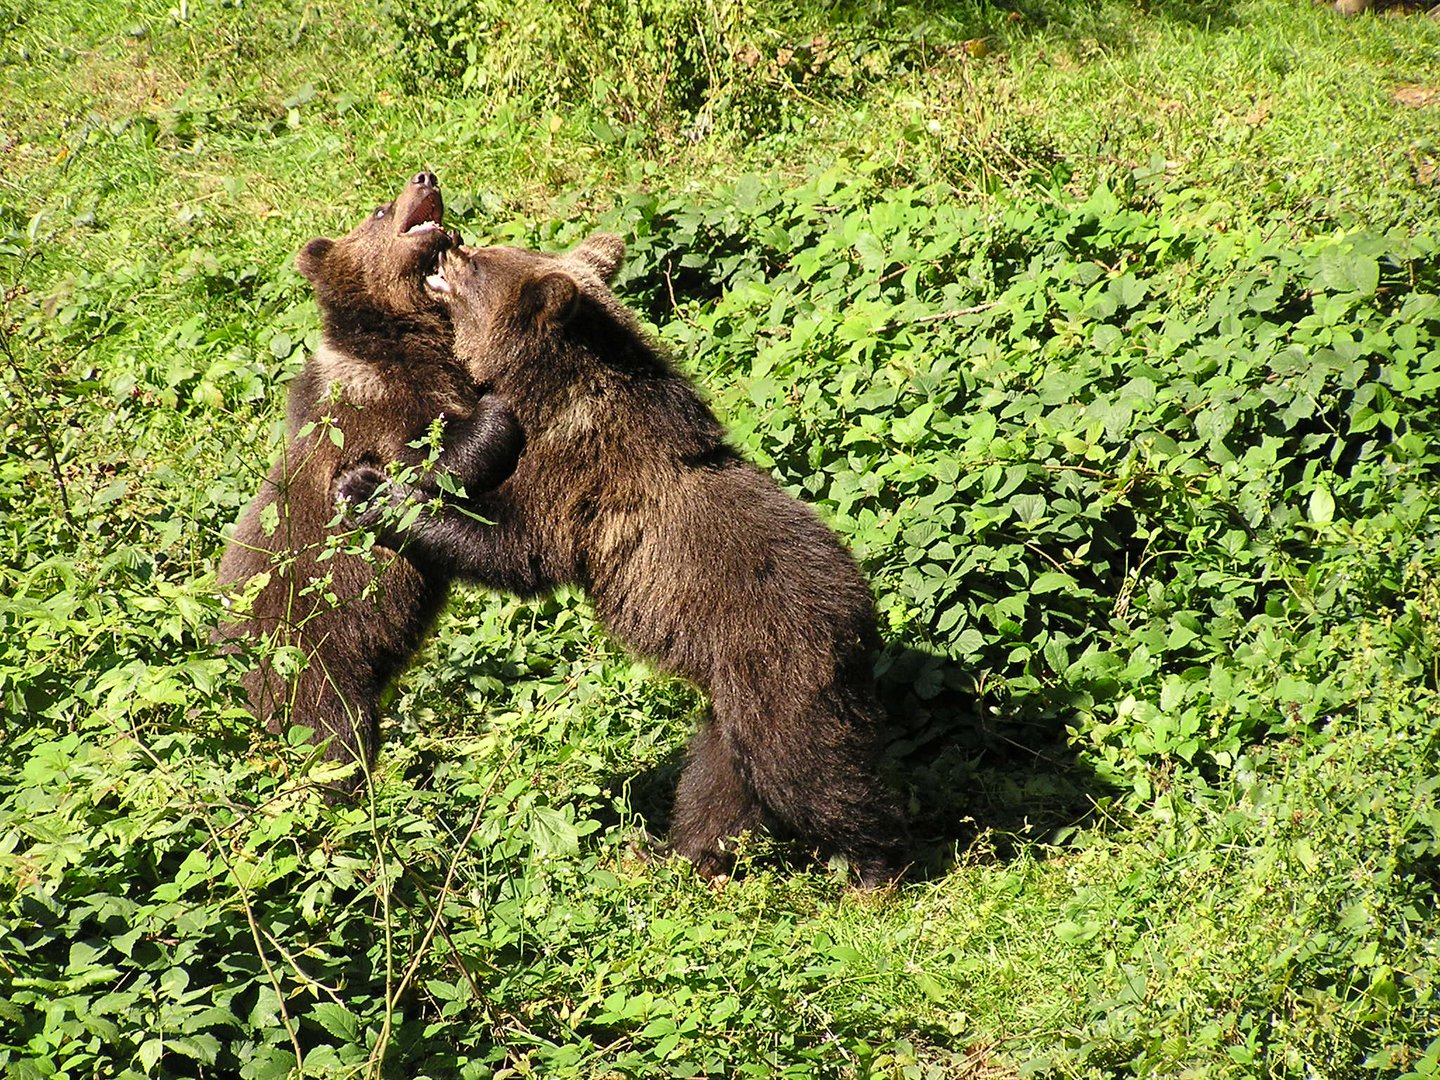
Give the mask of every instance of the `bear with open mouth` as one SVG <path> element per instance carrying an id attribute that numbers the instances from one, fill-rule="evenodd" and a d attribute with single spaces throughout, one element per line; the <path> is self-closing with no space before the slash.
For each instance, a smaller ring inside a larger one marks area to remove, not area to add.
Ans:
<path id="1" fill-rule="evenodd" d="M 287 442 L 258 493 L 238 521 L 219 568 L 219 583 L 250 601 L 218 634 L 223 640 L 264 642 L 270 647 L 244 681 L 252 710 L 274 732 L 294 723 L 312 728 L 316 741 L 328 741 L 327 758 L 371 765 L 377 745 L 380 695 L 416 651 L 446 597 L 449 577 L 392 549 L 378 547 L 369 559 L 335 544 L 333 489 L 337 475 L 360 465 L 384 470 L 393 463 L 426 468 L 420 487 L 433 493 L 438 473 L 451 473 L 476 493 L 496 486 L 514 470 L 524 436 L 505 400 L 485 392 L 453 357 L 453 329 L 448 309 L 424 283 L 442 255 L 459 241 L 442 226 L 443 202 L 435 175 L 423 171 L 344 237 L 310 240 L 297 256 L 297 266 L 312 286 L 322 314 L 323 338 L 287 392 Z M 442 451 L 432 463 L 415 445 L 437 422 L 443 425 Z"/>

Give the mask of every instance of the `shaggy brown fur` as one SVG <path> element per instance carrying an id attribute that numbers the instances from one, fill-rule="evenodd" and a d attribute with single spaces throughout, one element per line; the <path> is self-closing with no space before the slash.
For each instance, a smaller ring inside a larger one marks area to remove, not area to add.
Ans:
<path id="1" fill-rule="evenodd" d="M 331 549 L 335 474 L 358 464 L 382 468 L 392 461 L 418 465 L 424 452 L 408 445 L 443 415 L 447 444 L 436 465 L 480 489 L 493 486 L 512 472 L 522 441 L 513 416 L 498 397 L 481 397 L 475 384 L 453 360 L 453 335 L 448 314 L 425 289 L 423 279 L 453 240 L 439 227 L 443 208 L 435 176 L 423 172 L 409 182 L 394 202 L 379 208 L 345 238 L 312 240 L 297 256 L 298 267 L 314 288 L 323 315 L 324 341 L 292 384 L 287 403 L 288 443 L 255 499 L 242 514 L 221 563 L 218 580 L 238 593 L 255 593 L 242 621 L 221 627 L 221 637 L 258 639 L 299 649 L 299 670 L 285 678 L 269 658 L 245 678 L 252 710 L 277 733 L 288 722 L 311 727 L 332 759 L 374 761 L 380 694 L 413 654 L 446 597 L 448 579 L 436 570 L 378 546 L 373 560 Z"/>
<path id="2" fill-rule="evenodd" d="M 459 514 L 422 515 L 406 538 L 455 575 L 531 596 L 570 582 L 585 587 L 605 628 L 633 649 L 701 686 L 711 697 L 714 720 L 696 735 L 677 790 L 671 842 L 708 877 L 726 872 L 734 860 L 727 840 L 762 824 L 846 858 L 865 884 L 874 885 L 898 873 L 899 818 L 875 773 L 880 724 L 870 657 L 879 644 L 870 591 L 849 554 L 816 515 L 726 446 L 722 427 L 685 379 L 673 370 L 607 288 L 624 252 L 619 238 L 597 235 L 562 257 L 504 248 L 451 250 L 431 283 L 450 304 L 456 328 L 456 354 L 475 377 L 509 399 L 527 436 L 527 450 L 512 478 L 477 505 L 494 527 L 475 527 Z M 384 478 L 363 468 L 341 480 L 355 499 L 372 495 Z"/>

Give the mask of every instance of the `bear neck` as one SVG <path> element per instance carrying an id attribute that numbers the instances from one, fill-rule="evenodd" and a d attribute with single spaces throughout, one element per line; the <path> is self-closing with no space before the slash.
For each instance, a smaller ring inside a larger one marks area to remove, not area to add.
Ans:
<path id="1" fill-rule="evenodd" d="M 358 360 L 378 366 L 397 364 L 449 363 L 453 356 L 453 334 L 449 321 L 439 314 L 426 312 L 399 314 L 366 307 L 325 308 L 322 321 L 325 340 L 335 348 Z"/>

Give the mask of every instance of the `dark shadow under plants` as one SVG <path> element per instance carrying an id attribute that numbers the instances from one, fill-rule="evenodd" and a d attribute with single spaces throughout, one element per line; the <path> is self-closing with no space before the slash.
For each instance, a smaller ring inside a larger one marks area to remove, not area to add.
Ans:
<path id="1" fill-rule="evenodd" d="M 889 727 L 881 768 L 905 812 L 909 831 L 905 855 L 911 880 L 942 876 L 952 868 L 960 852 L 983 851 L 987 857 L 1007 861 L 1036 844 L 1051 842 L 1085 823 L 1108 792 L 1069 744 L 1062 704 L 1041 694 L 1013 696 L 1003 701 L 986 701 L 956 687 L 969 682 L 966 667 L 951 659 L 909 647 L 891 646 L 884 654 L 879 688 Z M 600 786 L 616 793 L 615 810 L 596 815 L 605 828 L 638 826 L 653 853 L 664 855 L 676 786 L 688 752 L 682 744 L 650 767 L 605 777 Z M 780 837 L 761 847 L 796 868 L 817 866 L 814 855 Z"/>
<path id="2" fill-rule="evenodd" d="M 998 698 L 975 694 L 969 668 L 954 659 L 915 648 L 894 645 L 886 652 L 880 686 L 893 734 L 885 756 L 885 772 L 910 805 L 912 877 L 926 878 L 947 873 L 960 852 L 977 851 L 1006 862 L 1036 844 L 1051 842 L 1090 819 L 1097 802 L 1109 793 L 1069 743 L 1064 705 L 1043 692 Z"/>

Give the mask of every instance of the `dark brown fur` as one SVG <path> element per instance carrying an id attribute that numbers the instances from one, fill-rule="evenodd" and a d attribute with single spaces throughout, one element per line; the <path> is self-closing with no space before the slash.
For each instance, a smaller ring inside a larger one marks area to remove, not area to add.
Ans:
<path id="1" fill-rule="evenodd" d="M 315 290 L 324 321 L 324 342 L 292 384 L 287 401 L 287 444 L 255 499 L 241 516 L 220 565 L 219 582 L 240 594 L 257 575 L 268 574 L 241 621 L 221 628 L 224 638 L 245 637 L 298 648 L 304 661 L 293 678 L 283 678 L 268 658 L 244 680 L 254 713 L 274 732 L 291 722 L 311 727 L 317 740 L 330 740 L 327 758 L 372 763 L 377 739 L 379 697 L 415 651 L 446 597 L 448 579 L 434 569 L 377 546 L 372 560 L 338 551 L 323 561 L 336 508 L 331 494 L 336 473 L 360 464 L 381 468 L 391 461 L 417 465 L 425 452 L 407 445 L 443 414 L 448 445 L 437 466 L 464 475 L 464 481 L 490 487 L 512 471 L 520 438 L 511 415 L 498 398 L 480 398 L 475 385 L 453 358 L 449 316 L 424 289 L 423 279 L 451 238 L 437 228 L 406 236 L 409 225 L 439 220 L 442 207 L 434 176 L 422 172 L 397 197 L 340 240 L 316 239 L 301 251 L 296 262 Z"/>
<path id="2" fill-rule="evenodd" d="M 456 354 L 476 378 L 510 400 L 527 437 L 527 450 L 512 478 L 477 505 L 496 525 L 474 529 L 461 515 L 423 516 L 408 539 L 459 576 L 531 596 L 570 582 L 585 587 L 605 628 L 635 650 L 703 688 L 711 697 L 714 720 L 696 735 L 677 791 L 672 844 L 706 875 L 725 873 L 733 862 L 727 839 L 764 824 L 847 858 L 867 885 L 887 880 L 898 871 L 899 818 L 875 775 L 880 728 L 870 655 L 879 645 L 870 591 L 849 554 L 813 512 L 732 451 L 721 426 L 687 381 L 670 367 L 607 288 L 624 250 L 618 238 L 600 236 L 561 257 L 498 247 L 451 252 L 442 259 L 456 331 Z M 381 477 L 351 477 L 360 494 L 373 493 Z"/>

